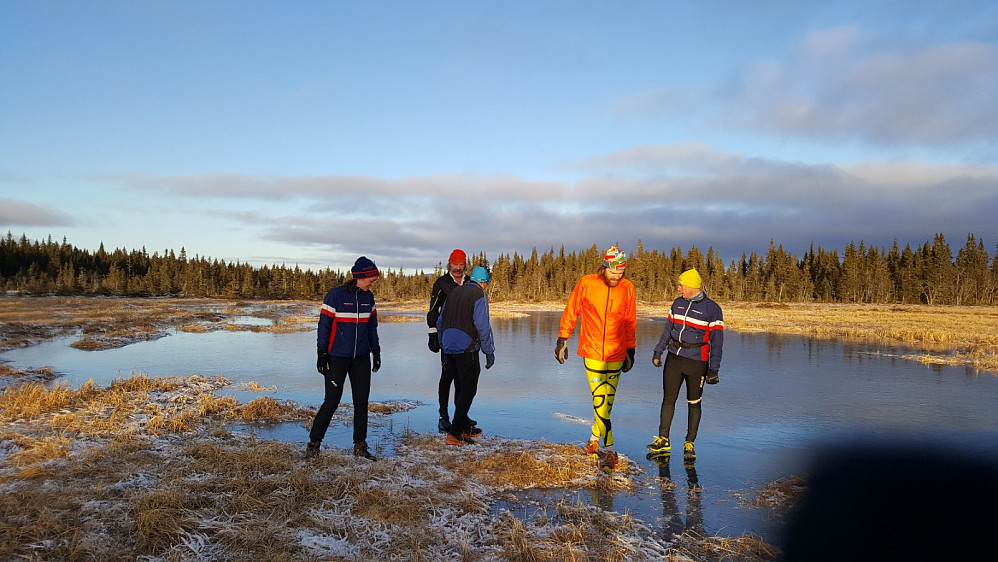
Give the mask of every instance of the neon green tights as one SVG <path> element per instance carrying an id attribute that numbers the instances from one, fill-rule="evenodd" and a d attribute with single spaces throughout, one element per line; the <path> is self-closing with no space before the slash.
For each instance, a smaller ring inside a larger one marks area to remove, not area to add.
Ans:
<path id="1" fill-rule="evenodd" d="M 591 389 L 594 412 L 594 422 L 591 430 L 593 436 L 601 438 L 605 447 L 613 447 L 613 436 L 611 426 L 610 416 L 623 361 L 609 362 L 598 361 L 585 358 L 584 363 L 589 384 Z"/>

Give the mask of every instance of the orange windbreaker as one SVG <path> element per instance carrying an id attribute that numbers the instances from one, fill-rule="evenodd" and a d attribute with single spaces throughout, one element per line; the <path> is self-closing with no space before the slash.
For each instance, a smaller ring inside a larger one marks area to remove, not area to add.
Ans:
<path id="1" fill-rule="evenodd" d="M 607 362 L 623 361 L 626 357 L 626 351 L 636 347 L 636 299 L 634 285 L 624 277 L 616 287 L 609 287 L 598 274 L 589 274 L 581 278 L 573 290 L 561 317 L 558 338 L 569 338 L 580 315 L 582 319 L 579 338 L 578 355 L 590 359 Z"/>

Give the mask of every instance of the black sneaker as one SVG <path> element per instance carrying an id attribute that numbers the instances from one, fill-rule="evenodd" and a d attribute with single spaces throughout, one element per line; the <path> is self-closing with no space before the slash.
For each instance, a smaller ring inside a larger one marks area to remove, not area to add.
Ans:
<path id="1" fill-rule="evenodd" d="M 438 423 L 438 432 L 443 433 L 447 433 L 450 431 L 451 425 L 449 418 L 446 416 L 440 416 Z"/>
<path id="2" fill-rule="evenodd" d="M 362 457 L 376 462 L 377 458 L 369 452 L 366 442 L 359 442 L 354 444 L 354 448 L 353 452 L 354 456 Z"/>

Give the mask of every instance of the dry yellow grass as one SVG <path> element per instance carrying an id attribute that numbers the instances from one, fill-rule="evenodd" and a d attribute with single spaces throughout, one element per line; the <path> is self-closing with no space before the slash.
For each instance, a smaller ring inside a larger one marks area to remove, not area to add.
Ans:
<path id="1" fill-rule="evenodd" d="M 927 363 L 974 366 L 978 370 L 998 374 L 998 307 L 940 307 L 905 305 L 803 304 L 724 303 L 725 327 L 736 331 L 796 334 L 817 338 L 867 342 L 910 348 L 908 352 L 899 355 L 903 358 Z"/>
<path id="2" fill-rule="evenodd" d="M 305 423 L 312 412 L 262 396 L 245 404 L 212 393 L 228 381 L 201 377 L 153 378 L 142 375 L 112 382 L 105 388 L 89 382 L 76 391 L 59 385 L 23 384 L 6 389 L 0 397 L 0 445 L 10 453 L 0 458 L 0 549 L 15 559 L 213 559 L 244 560 L 384 559 L 659 560 L 670 551 L 648 527 L 629 516 L 565 498 L 540 509 L 530 521 L 493 508 L 502 496 L 527 490 L 590 490 L 597 496 L 636 488 L 632 476 L 641 470 L 624 456 L 612 477 L 604 476 L 578 446 L 482 438 L 474 447 L 447 447 L 440 435 L 395 434 L 397 455 L 373 463 L 357 461 L 349 452 L 324 449 L 317 460 L 306 461 L 297 446 L 230 433 L 219 428 L 219 422 L 288 420 Z M 742 560 L 772 559 L 753 553 Z M 406 404 L 392 404 L 385 411 L 404 409 Z M 708 545 L 721 539 L 703 538 Z"/>

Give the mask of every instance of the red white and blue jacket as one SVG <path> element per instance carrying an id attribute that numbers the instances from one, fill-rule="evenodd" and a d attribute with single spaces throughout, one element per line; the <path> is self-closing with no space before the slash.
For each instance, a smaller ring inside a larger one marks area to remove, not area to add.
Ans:
<path id="1" fill-rule="evenodd" d="M 690 300 L 680 297 L 673 302 L 668 318 L 668 322 L 653 353 L 653 357 L 660 357 L 666 351 L 695 360 L 708 362 L 708 371 L 718 372 L 721 360 L 724 330 L 723 314 L 719 305 L 707 297 L 705 292 Z"/>
<path id="2" fill-rule="evenodd" d="M 377 314 L 373 292 L 343 285 L 332 289 L 325 296 L 319 315 L 317 345 L 320 351 L 325 350 L 329 355 L 349 358 L 358 357 L 372 353 L 380 356 L 380 346 L 377 328 Z"/>

